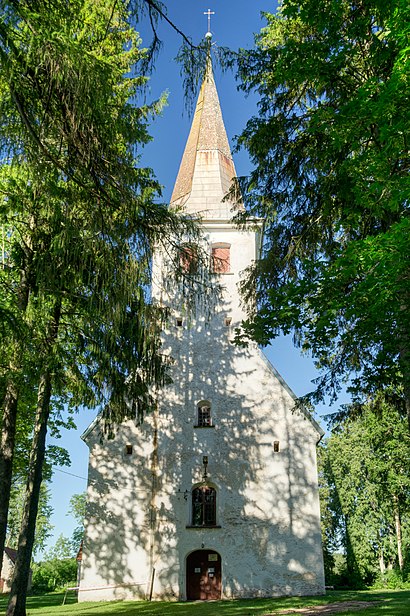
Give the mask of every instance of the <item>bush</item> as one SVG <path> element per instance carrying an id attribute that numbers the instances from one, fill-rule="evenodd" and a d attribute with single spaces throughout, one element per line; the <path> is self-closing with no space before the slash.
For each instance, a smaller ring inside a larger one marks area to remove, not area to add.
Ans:
<path id="1" fill-rule="evenodd" d="M 77 563 L 75 558 L 63 559 L 54 558 L 50 560 L 44 561 L 33 565 L 32 588 L 32 593 L 39 593 L 52 591 L 67 586 L 75 586 L 77 577 Z"/>
<path id="2" fill-rule="evenodd" d="M 378 589 L 410 589 L 410 580 L 409 576 L 406 572 L 402 572 L 398 569 L 390 569 L 386 570 L 384 574 L 379 574 L 373 584 L 371 588 Z"/>
<path id="3" fill-rule="evenodd" d="M 347 564 L 346 555 L 339 553 L 332 553 L 333 567 L 327 571 L 326 580 L 326 585 L 331 586 L 338 590 L 354 589 L 357 590 L 364 589 L 372 580 L 374 576 L 372 576 L 367 572 L 360 573 L 356 568 L 353 570 L 349 570 Z"/>

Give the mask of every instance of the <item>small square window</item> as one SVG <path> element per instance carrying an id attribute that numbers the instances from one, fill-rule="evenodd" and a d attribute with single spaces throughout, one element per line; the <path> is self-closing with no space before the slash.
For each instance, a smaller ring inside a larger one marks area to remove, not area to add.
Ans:
<path id="1" fill-rule="evenodd" d="M 133 451 L 133 446 L 131 444 L 127 444 L 125 450 L 126 455 L 132 455 Z"/>
<path id="2" fill-rule="evenodd" d="M 232 318 L 230 317 L 226 317 L 224 321 L 225 326 L 228 327 L 230 326 L 232 322 Z"/>
<path id="3" fill-rule="evenodd" d="M 177 319 L 176 317 L 176 326 L 178 327 L 182 327 L 183 325 L 183 319 L 178 317 Z"/>

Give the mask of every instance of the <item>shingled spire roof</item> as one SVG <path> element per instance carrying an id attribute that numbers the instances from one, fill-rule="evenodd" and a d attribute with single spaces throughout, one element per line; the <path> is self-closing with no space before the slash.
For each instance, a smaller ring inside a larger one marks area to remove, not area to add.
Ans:
<path id="1" fill-rule="evenodd" d="M 186 213 L 197 214 L 206 219 L 227 219 L 232 217 L 233 202 L 227 201 L 221 202 L 231 187 L 231 183 L 236 173 L 225 128 L 213 74 L 211 60 L 209 59 L 206 73 L 200 91 L 190 132 L 180 166 L 171 200 L 172 207 L 182 206 Z"/>

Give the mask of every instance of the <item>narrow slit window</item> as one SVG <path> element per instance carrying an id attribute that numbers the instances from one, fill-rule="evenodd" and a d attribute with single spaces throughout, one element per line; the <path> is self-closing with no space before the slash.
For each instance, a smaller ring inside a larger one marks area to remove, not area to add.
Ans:
<path id="1" fill-rule="evenodd" d="M 128 455 L 132 455 L 133 451 L 133 446 L 131 444 L 127 444 L 125 450 L 126 454 Z"/>
<path id="2" fill-rule="evenodd" d="M 178 317 L 176 319 L 176 326 L 178 327 L 182 327 L 183 325 L 183 319 Z"/>
<path id="3" fill-rule="evenodd" d="M 279 441 L 274 441 L 273 446 L 273 451 L 276 453 L 280 452 L 280 445 Z"/>

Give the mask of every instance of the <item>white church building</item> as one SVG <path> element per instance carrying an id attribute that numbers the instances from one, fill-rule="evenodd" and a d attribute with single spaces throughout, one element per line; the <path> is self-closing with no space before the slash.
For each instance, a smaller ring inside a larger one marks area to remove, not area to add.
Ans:
<path id="1" fill-rule="evenodd" d="M 324 594 L 324 582 L 316 455 L 316 446 L 324 432 L 306 411 L 295 409 L 295 396 L 256 344 L 243 348 L 232 344 L 234 330 L 245 316 L 237 287 L 246 268 L 257 256 L 261 240 L 259 228 L 239 229 L 233 222 L 232 202 L 223 200 L 236 174 L 222 116 L 212 70 L 208 70 L 202 86 L 171 202 L 200 219 L 214 277 L 223 288 L 223 296 L 210 317 L 188 318 L 174 306 L 168 329 L 164 334 L 164 351 L 173 356 L 172 383 L 162 390 L 157 410 L 138 427 L 130 420 L 119 427 L 113 440 L 101 440 L 97 420 L 82 435 L 90 450 L 87 513 L 79 601 L 139 599 L 201 600 L 275 596 Z M 160 257 L 154 271 L 153 296 L 158 298 L 161 291 L 154 282 L 161 277 Z"/>

